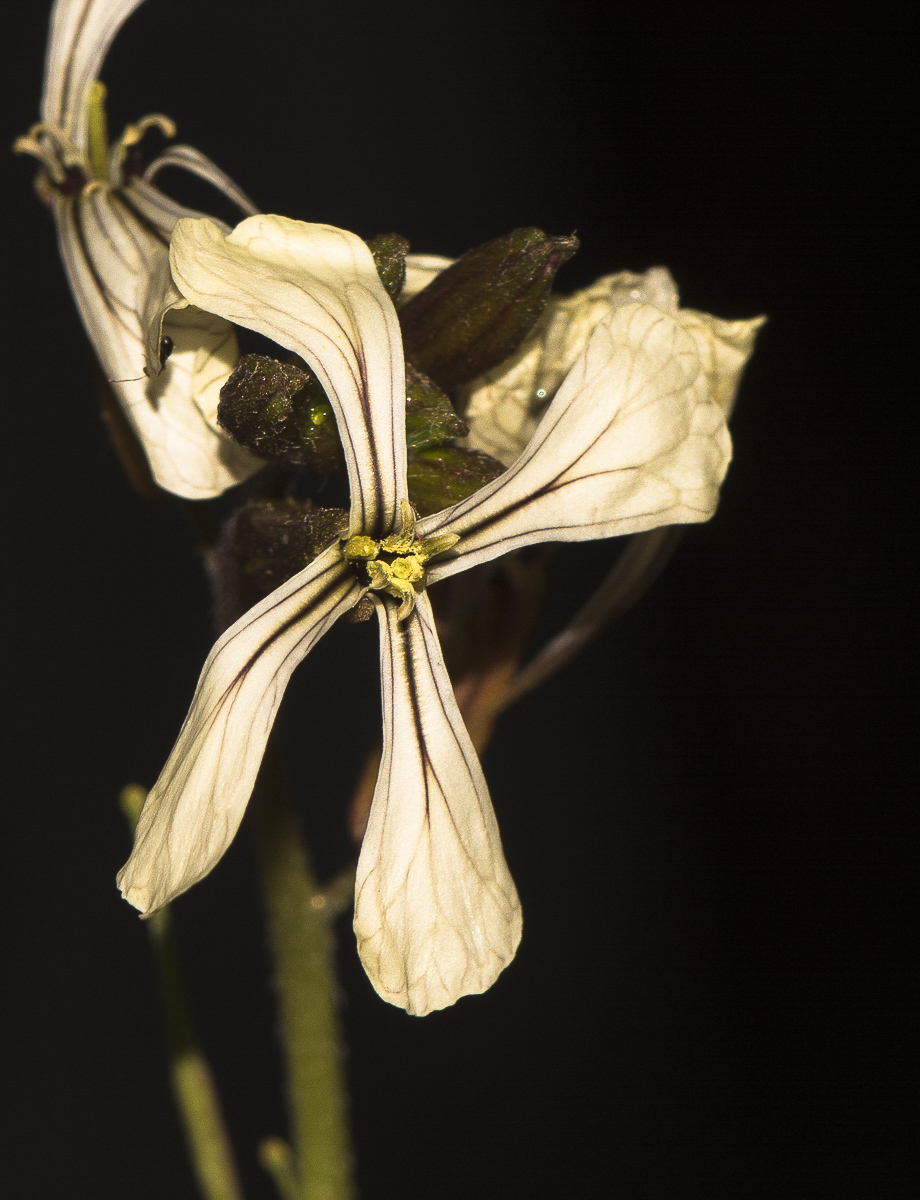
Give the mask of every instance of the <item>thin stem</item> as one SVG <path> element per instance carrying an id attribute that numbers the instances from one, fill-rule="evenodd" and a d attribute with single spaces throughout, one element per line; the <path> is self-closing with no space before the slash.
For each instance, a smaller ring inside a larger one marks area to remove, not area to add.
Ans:
<path id="1" fill-rule="evenodd" d="M 198 1185 L 205 1200 L 242 1200 L 243 1195 L 239 1181 L 231 1143 L 225 1127 L 219 1099 L 211 1070 L 195 1038 L 182 985 L 168 911 L 164 909 L 151 918 L 149 925 L 158 963 L 167 1013 L 170 1047 L 170 1077 Z"/>
<path id="2" fill-rule="evenodd" d="M 634 535 L 599 587 L 564 630 L 553 638 L 507 685 L 494 714 L 504 710 L 567 664 L 595 638 L 605 624 L 620 617 L 638 601 L 657 578 L 671 557 L 683 533 L 683 527 L 670 525 Z"/>
<path id="3" fill-rule="evenodd" d="M 273 734 L 254 795 L 257 842 L 272 949 L 274 953 L 284 1051 L 287 1061 L 295 1174 L 301 1200 L 352 1200 L 354 1193 L 342 1050 L 336 1004 L 337 985 L 332 960 L 332 935 L 325 901 L 315 879 L 296 823 L 278 760 L 277 748 Z"/>
<path id="4" fill-rule="evenodd" d="M 197 1042 L 182 981 L 171 925 L 168 906 L 149 919 L 148 927 L 155 954 L 165 1007 L 170 1061 L 170 1077 L 193 1168 L 202 1196 L 207 1200 L 243 1200 L 232 1147 L 226 1128 L 215 1083 L 208 1064 Z M 123 789 L 120 798 L 121 806 L 133 829 L 136 824 L 146 793 L 145 789 L 133 784 Z"/>

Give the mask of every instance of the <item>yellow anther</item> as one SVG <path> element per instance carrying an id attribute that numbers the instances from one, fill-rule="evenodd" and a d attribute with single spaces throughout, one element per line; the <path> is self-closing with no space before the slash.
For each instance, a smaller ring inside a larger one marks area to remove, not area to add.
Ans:
<path id="1" fill-rule="evenodd" d="M 423 563 L 417 555 L 410 555 L 398 559 L 390 566 L 391 576 L 410 583 L 421 582 L 425 579 L 425 573 Z"/>
<path id="2" fill-rule="evenodd" d="M 381 547 L 384 551 L 395 554 L 403 554 L 414 547 L 415 540 L 415 530 L 416 520 L 414 511 L 408 501 L 404 498 L 399 501 L 401 520 L 399 532 L 391 535 L 383 540 Z"/>
<path id="3" fill-rule="evenodd" d="M 421 541 L 415 540 L 416 516 L 408 501 L 402 498 L 399 503 L 401 521 L 399 531 L 378 542 L 367 536 L 356 534 L 344 541 L 342 551 L 344 561 L 363 564 L 369 588 L 373 591 L 385 592 L 400 601 L 396 619 L 402 620 L 414 610 L 417 595 L 424 589 L 426 575 L 425 566 L 429 560 L 450 549 L 459 539 L 458 535 L 446 533 Z"/>
<path id="4" fill-rule="evenodd" d="M 342 552 L 346 561 L 365 561 L 376 559 L 380 548 L 378 543 L 372 538 L 362 535 L 354 535 L 345 542 Z"/>
<path id="5" fill-rule="evenodd" d="M 418 543 L 415 549 L 415 553 L 422 563 L 426 563 L 438 555 L 445 552 L 451 548 L 460 540 L 459 535 L 447 533 L 439 536 L 435 536 Z"/>

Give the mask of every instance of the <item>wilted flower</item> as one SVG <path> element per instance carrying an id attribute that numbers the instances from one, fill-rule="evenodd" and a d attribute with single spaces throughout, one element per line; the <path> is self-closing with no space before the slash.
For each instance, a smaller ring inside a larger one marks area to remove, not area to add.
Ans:
<path id="1" fill-rule="evenodd" d="M 728 322 L 703 313 L 679 307 L 677 288 L 668 270 L 659 266 L 641 274 L 622 272 L 605 276 L 570 296 L 553 296 L 531 334 L 510 358 L 461 390 L 458 403 L 471 430 L 465 444 L 510 465 L 528 444 L 544 412 L 598 324 L 618 307 L 636 302 L 651 305 L 673 316 L 696 341 L 703 372 L 707 375 L 712 399 L 729 415 L 743 368 L 752 351 L 754 339 L 765 318 Z"/>
<path id="2" fill-rule="evenodd" d="M 608 306 L 575 359 L 524 450 L 505 473 L 467 499 L 417 523 L 407 500 L 403 346 L 396 314 L 365 244 L 347 231 L 270 216 L 246 219 L 228 236 L 209 221 L 181 221 L 173 234 L 170 262 L 174 282 L 159 309 L 195 306 L 265 335 L 306 361 L 322 384 L 336 415 L 352 492 L 350 522 L 337 541 L 228 629 L 209 655 L 177 743 L 144 808 L 131 857 L 118 878 L 125 897 L 145 913 L 156 910 L 210 872 L 234 837 L 252 790 L 269 733 L 291 672 L 335 620 L 369 594 L 380 621 L 384 753 L 357 871 L 355 925 L 361 959 L 379 995 L 420 1015 L 487 988 L 513 956 L 522 931 L 519 901 L 504 859 L 488 789 L 445 670 L 425 587 L 523 545 L 608 537 L 711 517 L 731 452 L 725 414 L 708 372 L 709 348 L 696 329 L 648 302 Z M 159 334 L 155 326 L 147 342 L 153 359 Z"/>
<path id="3" fill-rule="evenodd" d="M 40 120 L 13 148 L 36 157 L 43 166 L 35 186 L 54 214 L 61 254 L 79 312 L 105 375 L 146 454 L 154 478 L 161 487 L 186 498 L 212 497 L 253 474 L 263 464 L 232 441 L 215 420 L 219 391 L 238 359 L 235 333 L 229 323 L 210 314 L 182 312 L 172 315 L 164 328 L 160 356 L 169 360 L 156 379 L 145 376 L 143 351 L 144 311 L 152 281 L 166 271 L 169 237 L 178 218 L 201 216 L 169 199 L 153 185 L 154 176 L 165 166 L 183 167 L 212 183 L 247 214 L 256 208 L 219 168 L 191 146 L 174 145 L 139 175 L 131 150 L 151 127 L 171 137 L 176 129 L 167 117 L 154 113 L 129 126 L 110 147 L 105 128 L 104 87 L 95 79 L 116 32 L 143 0 L 57 0 L 52 15 Z"/>

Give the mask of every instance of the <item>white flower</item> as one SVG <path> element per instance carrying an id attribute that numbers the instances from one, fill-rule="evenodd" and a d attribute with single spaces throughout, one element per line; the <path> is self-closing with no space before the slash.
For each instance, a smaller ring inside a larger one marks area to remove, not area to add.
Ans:
<path id="1" fill-rule="evenodd" d="M 177 219 L 199 215 L 173 202 L 151 183 L 162 166 L 180 166 L 210 181 L 248 214 L 257 210 L 216 165 L 190 146 L 174 146 L 149 166 L 142 178 L 126 171 L 126 154 L 148 128 L 156 126 L 170 137 L 175 131 L 171 120 L 156 113 L 128 126 L 120 139 L 109 148 L 105 132 L 104 89 L 95 79 L 114 36 L 142 0 L 57 0 L 52 13 L 40 122 L 15 143 L 14 149 L 34 155 L 43 164 L 37 187 L 51 209 L 57 229 L 61 255 L 80 314 L 102 368 L 146 454 L 154 478 L 161 487 L 184 497 L 198 499 L 215 496 L 254 473 L 263 464 L 232 441 L 216 424 L 219 390 L 239 358 L 234 331 L 226 321 L 191 309 L 173 314 L 163 331 L 172 347 L 165 369 L 154 381 L 145 374 L 143 315 L 151 282 L 166 270 L 169 238 Z"/>
<path id="2" fill-rule="evenodd" d="M 535 329 L 510 358 L 463 389 L 458 403 L 471 430 L 465 445 L 489 454 L 509 466 L 528 443 L 542 415 L 597 325 L 617 307 L 636 302 L 652 305 L 673 316 L 696 342 L 713 397 L 729 416 L 744 365 L 752 352 L 754 339 L 765 318 L 731 322 L 679 307 L 676 285 L 666 268 L 656 267 L 641 275 L 625 271 L 603 277 L 587 288 L 568 296 L 552 296 Z"/>
<path id="3" fill-rule="evenodd" d="M 375 602 L 381 629 L 383 756 L 358 867 L 354 924 L 362 962 L 380 996 L 419 1015 L 488 988 L 514 955 L 521 933 L 520 905 L 503 854 L 489 793 L 444 667 L 425 586 L 525 544 L 607 537 L 711 517 L 731 452 L 724 411 L 713 394 L 698 340 L 673 317 L 656 306 L 635 302 L 611 309 L 596 325 L 526 447 L 509 470 L 473 496 L 416 524 L 406 501 L 404 362 L 398 320 L 365 243 L 343 230 L 266 215 L 245 219 L 229 236 L 208 221 L 180 221 L 172 237 L 171 269 L 179 300 L 261 333 L 303 358 L 317 374 L 334 409 L 346 457 L 352 498 L 350 522 L 341 539 L 244 616 L 219 639 L 207 661 L 179 739 L 144 808 L 131 857 L 118 878 L 125 897 L 142 911 L 151 913 L 210 872 L 233 838 L 248 802 L 271 726 L 292 671 L 336 619 L 368 593 Z"/>

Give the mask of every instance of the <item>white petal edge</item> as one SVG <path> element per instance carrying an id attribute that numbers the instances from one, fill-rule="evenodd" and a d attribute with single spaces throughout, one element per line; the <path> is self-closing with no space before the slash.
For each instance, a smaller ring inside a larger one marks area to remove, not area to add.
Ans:
<path id="1" fill-rule="evenodd" d="M 504 857 L 496 819 L 479 761 L 463 722 L 443 660 L 427 595 L 421 594 L 413 613 L 402 623 L 396 622 L 394 602 L 375 597 L 381 629 L 381 679 L 384 725 L 383 757 L 357 869 L 354 925 L 360 958 L 376 991 L 385 1000 L 417 1016 L 446 1007 L 464 995 L 485 992 L 513 958 L 521 936 L 521 909 Z"/>
<path id="2" fill-rule="evenodd" d="M 211 221 L 179 221 L 173 234 L 170 256 L 172 276 L 181 293 L 195 306 L 265 335 L 302 357 L 316 373 L 335 411 L 349 473 L 352 531 L 379 537 L 392 531 L 397 515 L 397 499 L 405 496 L 405 382 L 401 335 L 395 310 L 379 278 L 370 250 L 355 234 L 327 225 L 309 224 L 270 214 L 246 218 L 227 237 Z"/>
<path id="3" fill-rule="evenodd" d="M 58 0 L 52 11 L 50 34 L 45 67 L 45 79 L 41 109 L 42 120 L 63 130 L 80 150 L 85 152 L 87 148 L 87 94 L 90 84 L 97 78 L 103 61 L 119 29 L 143 0 Z"/>
<path id="4" fill-rule="evenodd" d="M 550 402 L 584 348 L 595 327 L 617 307 L 638 301 L 676 314 L 678 298 L 674 281 L 665 268 L 656 267 L 640 275 L 626 271 L 604 276 L 570 296 L 552 296 L 536 327 L 512 357 L 461 390 L 459 407 L 471 431 L 463 445 L 486 452 L 509 467 L 525 448 Z"/>
<path id="5" fill-rule="evenodd" d="M 588 540 L 632 533 L 662 525 L 704 521 L 713 514 L 732 450 L 723 412 L 711 395 L 696 343 L 675 318 L 654 307 L 638 303 L 621 306 L 598 324 L 524 451 L 508 471 L 468 499 L 418 523 L 420 538 L 446 530 L 460 535 L 460 543 L 427 570 L 430 583 L 519 547 L 544 541 Z"/>
<path id="6" fill-rule="evenodd" d="M 55 196 L 53 207 L 61 255 L 78 310 L 103 371 L 143 447 L 156 482 L 166 490 L 190 500 L 216 496 L 252 475 L 263 464 L 227 438 L 204 414 L 215 402 L 213 348 L 223 345 L 222 370 L 232 349 L 226 339 L 227 324 L 214 317 L 202 347 L 205 358 L 198 360 L 187 342 L 192 332 L 187 320 L 180 348 L 189 352 L 189 362 L 182 352 L 154 382 L 145 377 L 144 330 L 140 319 L 151 277 L 168 272 L 167 235 L 143 212 L 135 212 L 136 191 L 119 192 L 97 183 L 74 197 Z"/>
<path id="7" fill-rule="evenodd" d="M 147 799 L 136 830 L 134 850 L 116 879 L 124 897 L 143 913 L 152 913 L 210 873 L 230 844 L 245 812 L 273 723 L 292 672 L 337 618 L 355 604 L 364 592 L 342 560 L 337 542 L 233 625 L 216 643 L 203 668 L 191 707 L 173 751 Z"/>
<path id="8" fill-rule="evenodd" d="M 732 413 L 744 368 L 753 351 L 756 336 L 767 319 L 764 315 L 751 319 L 730 321 L 721 319 L 706 313 L 685 309 L 677 314 L 682 325 L 697 343 L 703 370 L 708 378 L 712 397 L 728 418 Z"/>

